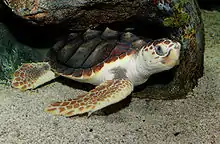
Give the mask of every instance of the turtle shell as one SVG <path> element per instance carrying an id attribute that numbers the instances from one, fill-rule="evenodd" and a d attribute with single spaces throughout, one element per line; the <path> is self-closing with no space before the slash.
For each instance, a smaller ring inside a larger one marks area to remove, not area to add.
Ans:
<path id="1" fill-rule="evenodd" d="M 146 44 L 146 42 L 140 39 L 140 38 L 129 32 L 118 32 L 107 28 L 103 31 L 94 30 L 88 29 L 85 33 L 81 34 L 71 33 L 68 37 L 63 39 L 63 40 L 56 43 L 53 48 L 49 51 L 48 55 L 48 59 L 52 69 L 53 69 L 60 73 L 67 75 L 74 73 L 74 76 L 82 76 L 82 70 L 90 69 L 96 65 L 99 70 L 103 67 L 98 66 L 105 62 L 109 62 L 113 59 L 121 56 L 125 54 L 132 53 L 136 51 Z"/>

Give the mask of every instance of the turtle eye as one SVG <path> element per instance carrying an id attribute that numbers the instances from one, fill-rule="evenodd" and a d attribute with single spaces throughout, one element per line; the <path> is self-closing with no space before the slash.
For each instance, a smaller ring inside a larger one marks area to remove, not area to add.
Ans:
<path id="1" fill-rule="evenodd" d="M 161 46 L 156 46 L 155 49 L 156 54 L 160 56 L 163 56 L 164 54 L 163 50 Z"/>

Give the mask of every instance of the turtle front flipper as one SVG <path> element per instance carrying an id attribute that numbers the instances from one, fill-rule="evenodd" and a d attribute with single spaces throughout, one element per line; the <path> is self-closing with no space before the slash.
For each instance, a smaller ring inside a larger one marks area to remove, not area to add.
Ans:
<path id="1" fill-rule="evenodd" d="M 88 94 L 78 96 L 74 99 L 70 99 L 62 102 L 57 102 L 50 105 L 45 109 L 45 111 L 52 114 L 57 115 L 71 116 L 81 114 L 88 112 L 88 115 L 90 115 L 94 112 L 110 105 L 118 102 L 122 100 L 128 96 L 133 90 L 133 85 L 131 81 L 127 79 L 112 79 L 114 80 L 110 80 L 106 81 L 87 93 Z"/>
<path id="2" fill-rule="evenodd" d="M 13 76 L 12 84 L 11 82 L 12 87 L 17 88 L 22 90 L 33 89 L 53 79 L 57 77 L 56 75 L 51 69 L 50 65 L 46 62 L 40 62 L 36 63 L 26 63 L 21 65 L 15 72 Z"/>

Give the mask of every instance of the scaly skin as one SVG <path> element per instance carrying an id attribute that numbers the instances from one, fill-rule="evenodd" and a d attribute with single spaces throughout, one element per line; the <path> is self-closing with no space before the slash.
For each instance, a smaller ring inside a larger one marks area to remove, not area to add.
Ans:
<path id="1" fill-rule="evenodd" d="M 44 110 L 47 112 L 56 115 L 71 116 L 88 112 L 88 116 L 92 114 L 94 112 L 107 106 L 115 103 L 120 101 L 128 96 L 133 90 L 133 84 L 127 79 L 115 79 L 113 80 L 109 80 L 101 84 L 94 89 L 90 91 L 86 94 L 85 95 L 81 95 L 74 99 L 70 99 L 66 101 L 62 102 L 57 102 L 50 105 Z"/>

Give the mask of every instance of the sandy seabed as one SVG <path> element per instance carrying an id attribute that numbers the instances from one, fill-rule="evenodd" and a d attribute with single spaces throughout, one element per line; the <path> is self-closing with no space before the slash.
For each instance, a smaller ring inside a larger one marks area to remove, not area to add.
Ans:
<path id="1" fill-rule="evenodd" d="M 43 110 L 45 106 L 52 102 L 69 98 L 72 98 L 80 93 L 84 93 L 85 91 L 75 89 L 56 81 L 48 84 L 35 90 L 23 92 L 6 86 L 0 85 L 0 144 L 50 144 L 50 143 L 57 144 L 114 144 L 118 143 L 133 144 L 212 144 L 220 144 L 220 12 L 214 11 L 208 11 L 202 10 L 205 26 L 205 31 L 206 45 L 204 67 L 205 65 L 204 75 L 199 81 L 198 85 L 193 91 L 188 94 L 186 99 L 172 100 L 149 100 L 133 98 L 128 106 L 112 114 L 106 115 L 102 112 L 95 114 L 88 118 L 85 116 L 78 116 L 70 118 L 66 118 L 61 116 L 53 116 L 46 113 Z"/>

